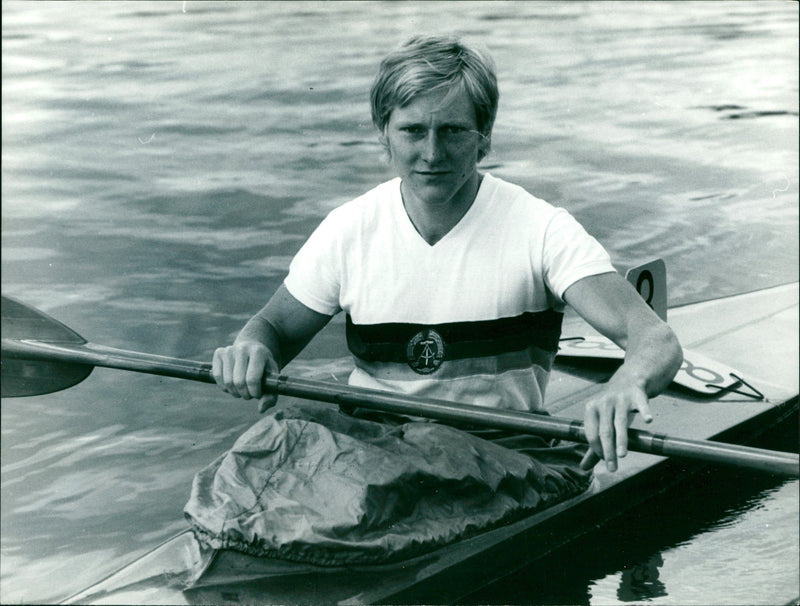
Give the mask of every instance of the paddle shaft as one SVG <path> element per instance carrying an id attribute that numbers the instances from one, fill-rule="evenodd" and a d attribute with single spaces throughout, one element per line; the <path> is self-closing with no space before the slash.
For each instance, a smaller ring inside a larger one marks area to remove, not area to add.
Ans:
<path id="1" fill-rule="evenodd" d="M 427 398 L 414 397 L 390 392 L 281 376 L 265 378 L 265 389 L 273 393 L 349 406 L 355 406 L 392 413 L 418 416 L 482 427 L 500 429 L 583 443 L 587 442 L 583 425 L 580 421 L 544 415 L 480 407 Z M 3 356 L 32 360 L 55 361 L 113 368 L 212 383 L 211 366 L 205 363 L 124 350 L 92 344 L 60 344 L 26 340 L 2 339 Z M 800 460 L 796 454 L 709 441 L 683 439 L 631 428 L 628 433 L 629 450 L 670 457 L 679 457 L 713 463 L 727 464 L 794 477 L 800 477 Z"/>

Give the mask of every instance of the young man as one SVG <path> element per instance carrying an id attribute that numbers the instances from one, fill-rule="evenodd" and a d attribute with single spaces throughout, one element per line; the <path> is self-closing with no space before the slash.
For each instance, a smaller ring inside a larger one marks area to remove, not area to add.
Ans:
<path id="1" fill-rule="evenodd" d="M 347 313 L 347 340 L 356 364 L 350 384 L 502 408 L 543 411 L 545 389 L 556 353 L 564 304 L 572 306 L 587 322 L 627 351 L 624 363 L 586 408 L 584 423 L 591 447 L 612 472 L 627 450 L 627 428 L 631 414 L 637 410 L 648 423 L 652 418 L 648 400 L 669 385 L 683 358 L 675 335 L 615 271 L 606 252 L 566 211 L 552 207 L 516 186 L 478 171 L 477 164 L 489 151 L 499 95 L 491 60 L 451 38 L 414 38 L 384 60 L 371 90 L 372 118 L 397 177 L 331 212 L 295 257 L 284 284 L 242 330 L 232 345 L 215 351 L 212 374 L 223 389 L 235 397 L 260 399 L 262 412 L 276 401 L 261 391 L 262 377 L 285 366 L 338 311 Z"/>

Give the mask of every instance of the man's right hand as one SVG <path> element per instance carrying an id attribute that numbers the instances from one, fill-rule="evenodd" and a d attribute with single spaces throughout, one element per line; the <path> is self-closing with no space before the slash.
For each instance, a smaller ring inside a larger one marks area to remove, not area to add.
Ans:
<path id="1" fill-rule="evenodd" d="M 263 381 L 267 376 L 279 374 L 281 366 L 289 363 L 328 322 L 332 316 L 319 313 L 307 307 L 291 295 L 285 285 L 281 285 L 265 306 L 248 321 L 231 346 L 219 348 L 214 352 L 212 364 L 212 376 L 222 389 L 233 396 L 248 400 L 255 398 L 259 399 L 259 411 L 263 412 L 276 404 L 278 394 L 264 394 Z"/>
<path id="2" fill-rule="evenodd" d="M 218 385 L 226 392 L 235 397 L 247 400 L 254 399 L 259 399 L 259 412 L 263 412 L 275 405 L 277 398 L 277 394 L 268 394 L 263 391 L 263 379 L 270 375 L 279 373 L 279 367 L 271 351 L 262 343 L 257 341 L 245 340 L 226 347 L 222 347 L 215 350 L 213 357 L 211 374 Z"/>

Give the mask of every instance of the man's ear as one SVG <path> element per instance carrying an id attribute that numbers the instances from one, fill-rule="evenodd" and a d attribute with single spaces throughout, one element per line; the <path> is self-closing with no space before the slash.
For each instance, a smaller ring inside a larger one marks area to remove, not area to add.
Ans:
<path id="1" fill-rule="evenodd" d="M 391 161 L 391 155 L 387 132 L 388 127 L 384 127 L 383 131 L 379 134 L 378 139 L 384 154 L 384 156 L 387 161 Z"/>
<path id="2" fill-rule="evenodd" d="M 480 133 L 480 137 L 481 137 L 478 149 L 478 162 L 482 161 L 489 153 L 491 149 L 491 130 L 486 134 Z"/>

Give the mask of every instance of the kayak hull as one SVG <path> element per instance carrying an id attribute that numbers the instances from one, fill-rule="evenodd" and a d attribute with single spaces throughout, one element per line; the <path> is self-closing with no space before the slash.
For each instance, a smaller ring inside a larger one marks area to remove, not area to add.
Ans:
<path id="1" fill-rule="evenodd" d="M 332 568 L 252 557 L 234 552 L 205 550 L 189 531 L 183 532 L 116 573 L 71 598 L 64 603 L 149 603 L 170 604 L 259 602 L 264 603 L 450 603 L 543 557 L 569 542 L 628 511 L 700 470 L 703 465 L 632 452 L 621 463 L 619 471 L 611 475 L 599 464 L 589 491 L 518 521 L 438 549 L 420 557 L 393 565 Z M 732 366 L 765 397 L 759 400 L 747 393 L 729 392 L 710 397 L 674 386 L 651 403 L 655 418 L 652 427 L 663 433 L 693 439 L 706 439 L 745 444 L 780 425 L 797 424 L 798 394 L 797 376 L 798 284 L 670 309 L 670 322 L 684 346 Z M 568 359 L 558 361 L 548 389 L 548 411 L 559 416 L 581 420 L 584 402 L 614 370 L 613 361 Z M 573 317 L 565 322 L 564 335 L 589 333 L 589 328 Z"/>

